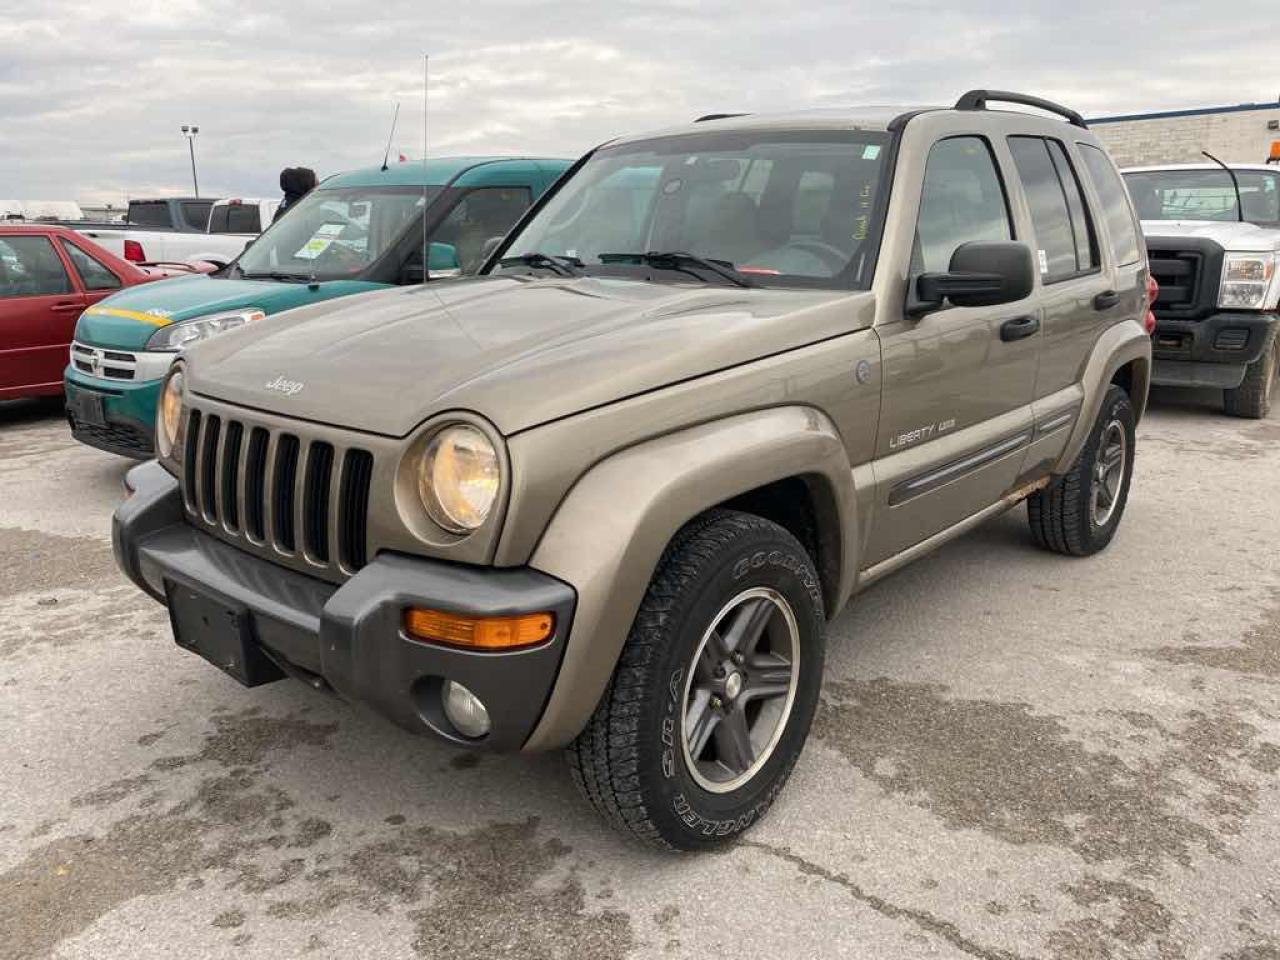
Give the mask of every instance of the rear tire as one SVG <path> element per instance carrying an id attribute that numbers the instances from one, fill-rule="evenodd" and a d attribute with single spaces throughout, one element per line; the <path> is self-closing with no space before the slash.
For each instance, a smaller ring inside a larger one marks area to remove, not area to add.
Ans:
<path id="1" fill-rule="evenodd" d="M 1126 391 L 1114 384 L 1109 387 L 1097 419 L 1075 464 L 1069 472 L 1057 478 L 1047 487 L 1028 498 L 1028 520 L 1034 538 L 1041 547 L 1058 553 L 1076 556 L 1088 556 L 1106 547 L 1114 535 L 1124 512 L 1132 474 L 1136 422 L 1133 408 Z"/>
<path id="2" fill-rule="evenodd" d="M 1224 390 L 1224 409 L 1227 414 L 1241 418 L 1262 419 L 1269 414 L 1280 375 L 1280 335 L 1272 332 L 1270 344 L 1259 359 L 1247 366 L 1245 376 L 1239 388 Z"/>
<path id="3" fill-rule="evenodd" d="M 822 593 L 812 561 L 800 543 L 780 525 L 750 514 L 715 509 L 690 523 L 677 534 L 659 562 L 608 686 L 588 725 L 566 752 L 574 781 L 598 812 L 618 830 L 655 846 L 685 850 L 711 849 L 731 841 L 764 814 L 787 779 L 807 737 L 820 689 L 824 654 Z"/>

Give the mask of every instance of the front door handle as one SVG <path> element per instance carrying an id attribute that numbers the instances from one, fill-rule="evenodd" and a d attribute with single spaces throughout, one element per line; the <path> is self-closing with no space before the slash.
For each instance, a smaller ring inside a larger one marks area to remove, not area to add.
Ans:
<path id="1" fill-rule="evenodd" d="M 53 305 L 52 310 L 56 312 L 69 312 L 75 310 L 81 310 L 85 309 L 84 305 L 78 302 L 64 302 Z"/>
<path id="2" fill-rule="evenodd" d="M 1120 301 L 1120 296 L 1115 290 L 1108 290 L 1094 297 L 1093 302 L 1093 306 L 1095 310 L 1100 311 L 1108 310 L 1117 305 Z"/>
<path id="3" fill-rule="evenodd" d="M 1002 341 L 1010 342 L 1026 338 L 1035 334 L 1040 328 L 1039 316 L 1029 315 L 1004 321 L 1000 327 L 1000 336 Z"/>

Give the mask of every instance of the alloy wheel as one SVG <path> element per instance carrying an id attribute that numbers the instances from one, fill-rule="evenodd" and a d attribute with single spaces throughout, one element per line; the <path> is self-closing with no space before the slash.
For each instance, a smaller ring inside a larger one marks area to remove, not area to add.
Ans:
<path id="1" fill-rule="evenodd" d="M 1095 527 L 1103 527 L 1108 523 L 1115 511 L 1124 479 L 1127 456 L 1127 436 L 1124 425 L 1117 419 L 1112 419 L 1102 432 L 1093 469 L 1090 502 L 1091 518 Z"/>
<path id="2" fill-rule="evenodd" d="M 740 592 L 719 611 L 695 650 L 685 681 L 681 735 L 686 766 L 696 783 L 708 792 L 727 793 L 747 783 L 767 762 L 777 746 L 790 716 L 799 678 L 800 635 L 794 612 L 781 594 L 764 586 Z"/>

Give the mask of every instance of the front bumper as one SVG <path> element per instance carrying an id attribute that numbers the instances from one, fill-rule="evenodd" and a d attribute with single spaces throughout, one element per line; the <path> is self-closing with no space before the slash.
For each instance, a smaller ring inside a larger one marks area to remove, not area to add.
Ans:
<path id="1" fill-rule="evenodd" d="M 1280 315 L 1273 312 L 1239 311 L 1214 313 L 1200 320 L 1158 318 L 1153 336 L 1153 384 L 1174 386 L 1236 388 L 1243 379 L 1246 367 L 1261 357 L 1269 342 L 1269 333 L 1280 321 Z"/>
<path id="2" fill-rule="evenodd" d="M 73 436 L 82 443 L 120 455 L 137 459 L 148 459 L 154 456 L 154 427 L 158 400 L 163 379 L 135 382 L 93 377 L 68 366 L 64 378 L 67 419 Z M 99 399 L 106 423 L 89 423 L 76 414 L 81 408 L 80 394 L 93 394 Z"/>
<path id="3" fill-rule="evenodd" d="M 202 533 L 185 523 L 179 483 L 156 462 L 130 470 L 127 483 L 132 492 L 113 517 L 113 545 L 120 568 L 145 592 L 164 603 L 170 591 L 185 589 L 234 615 L 246 628 L 252 652 L 262 654 L 266 680 L 289 674 L 379 712 L 409 730 L 433 733 L 457 744 L 497 751 L 519 751 L 539 720 L 557 676 L 577 597 L 571 587 L 555 578 L 527 569 L 475 568 L 384 552 L 340 587 L 270 563 Z M 402 611 L 411 605 L 477 615 L 500 615 L 552 611 L 557 621 L 553 638 L 536 648 L 508 652 L 477 652 L 411 641 L 401 630 Z M 444 716 L 440 698 L 444 679 L 462 683 L 484 702 L 491 720 L 491 733 L 476 741 L 460 735 Z M 183 630 L 223 629 L 213 618 L 183 620 Z M 199 645 L 200 636 L 186 636 L 184 646 Z"/>

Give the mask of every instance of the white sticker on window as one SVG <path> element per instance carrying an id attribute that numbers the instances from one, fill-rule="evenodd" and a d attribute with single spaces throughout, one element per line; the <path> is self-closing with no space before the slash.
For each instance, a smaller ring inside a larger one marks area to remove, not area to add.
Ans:
<path id="1" fill-rule="evenodd" d="M 865 145 L 862 155 L 862 159 L 867 160 L 872 160 L 877 158 L 881 149 L 879 145 Z"/>
<path id="2" fill-rule="evenodd" d="M 1045 250 L 1039 248 L 1038 253 L 1040 274 L 1047 274 L 1049 270 L 1047 256 Z"/>

